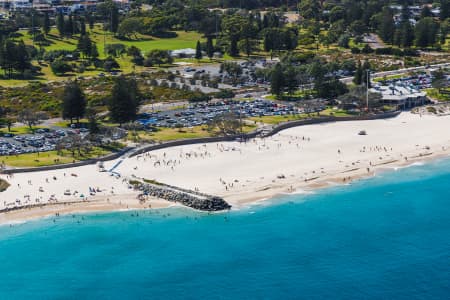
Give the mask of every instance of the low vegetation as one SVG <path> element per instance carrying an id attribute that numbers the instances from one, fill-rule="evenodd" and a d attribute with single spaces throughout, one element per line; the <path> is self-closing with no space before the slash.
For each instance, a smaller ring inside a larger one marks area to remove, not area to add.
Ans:
<path id="1" fill-rule="evenodd" d="M 0 179 L 0 192 L 2 192 L 6 190 L 10 185 L 6 180 L 2 179 Z"/>
<path id="2" fill-rule="evenodd" d="M 441 89 L 431 88 L 426 90 L 427 96 L 432 99 L 435 100 L 443 102 L 450 101 L 450 88 L 445 89 Z"/>
<path id="3" fill-rule="evenodd" d="M 112 151 L 109 149 L 98 147 L 94 147 L 88 152 L 84 151 L 80 153 L 76 152 L 72 156 L 72 152 L 67 150 L 59 151 L 52 151 L 40 153 L 32 153 L 8 156 L 1 156 L 0 159 L 1 163 L 13 167 L 34 167 L 47 166 L 71 163 L 99 157 L 109 154 Z"/>

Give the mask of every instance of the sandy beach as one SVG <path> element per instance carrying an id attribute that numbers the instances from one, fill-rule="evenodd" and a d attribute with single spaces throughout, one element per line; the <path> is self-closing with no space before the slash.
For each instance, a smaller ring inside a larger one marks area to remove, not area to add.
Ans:
<path id="1" fill-rule="evenodd" d="M 347 184 L 354 180 L 370 176 L 382 169 L 400 167 L 414 162 L 450 155 L 450 149 L 450 116 L 436 116 L 412 114 L 406 112 L 393 119 L 381 120 L 341 122 L 304 126 L 288 129 L 268 138 L 250 140 L 245 143 L 231 142 L 184 146 L 154 151 L 131 158 L 104 163 L 107 170 L 121 161 L 115 170 L 120 176 L 98 171 L 96 165 L 60 170 L 0 176 L 12 185 L 4 192 L 0 193 L 0 209 L 33 205 L 40 206 L 0 214 L 0 223 L 51 215 L 58 213 L 72 213 L 76 212 L 167 207 L 174 204 L 165 200 L 151 199 L 142 204 L 137 198 L 138 192 L 132 190 L 125 179 L 134 177 L 149 179 L 222 197 L 236 209 L 281 193 L 293 193 L 303 190 L 310 190 L 338 184 Z M 358 135 L 363 129 L 368 135 Z"/>

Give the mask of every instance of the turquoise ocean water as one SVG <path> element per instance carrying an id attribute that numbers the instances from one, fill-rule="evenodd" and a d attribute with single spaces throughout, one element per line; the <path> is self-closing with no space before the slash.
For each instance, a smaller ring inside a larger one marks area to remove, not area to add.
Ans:
<path id="1" fill-rule="evenodd" d="M 0 299 L 450 299 L 450 160 L 442 160 L 421 166 L 416 166 L 387 173 L 347 186 L 328 189 L 309 195 L 290 195 L 267 203 L 228 213 L 211 215 L 180 209 L 169 209 L 150 212 L 127 212 L 71 216 L 35 221 L 17 225 L 0 227 Z"/>

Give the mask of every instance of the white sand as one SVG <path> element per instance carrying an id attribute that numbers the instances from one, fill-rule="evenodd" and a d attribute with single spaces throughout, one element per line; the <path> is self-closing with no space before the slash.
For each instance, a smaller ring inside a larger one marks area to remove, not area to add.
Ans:
<path id="1" fill-rule="evenodd" d="M 312 189 L 330 184 L 345 183 L 351 180 L 372 174 L 376 169 L 407 164 L 411 162 L 448 154 L 450 150 L 450 116 L 421 116 L 403 112 L 398 118 L 383 120 L 342 122 L 303 126 L 285 130 L 274 136 L 263 140 L 257 139 L 244 143 L 233 142 L 183 146 L 160 150 L 124 160 L 115 171 L 126 177 L 136 176 L 191 189 L 197 188 L 201 191 L 222 197 L 231 204 L 236 207 L 284 192 L 294 192 L 299 189 Z M 137 193 L 130 190 L 122 180 L 97 171 L 96 165 L 77 168 L 45 172 L 18 174 L 11 179 L 6 179 L 12 184 L 8 190 L 0 194 L 0 209 L 4 208 L 4 202 L 12 202 L 20 198 L 23 205 L 24 195 L 30 195 L 32 200 L 41 196 L 44 203 L 53 193 L 59 200 L 73 200 L 73 196 L 63 196 L 65 189 L 76 190 L 89 196 L 88 186 L 103 189 L 101 197 L 111 196 L 111 190 L 123 201 L 129 199 L 128 205 L 135 205 Z M 107 168 L 113 166 L 117 161 L 112 161 L 105 164 Z M 366 130 L 367 136 L 357 135 L 360 130 Z M 41 185 L 45 192 L 37 191 Z M 74 172 L 78 177 L 69 176 Z M 27 184 L 30 179 L 33 185 Z"/>

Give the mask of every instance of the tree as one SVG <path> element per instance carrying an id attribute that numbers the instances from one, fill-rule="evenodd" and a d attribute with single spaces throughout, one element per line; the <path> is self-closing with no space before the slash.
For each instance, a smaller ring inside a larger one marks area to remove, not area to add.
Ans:
<path id="1" fill-rule="evenodd" d="M 222 28 L 222 37 L 228 45 L 227 51 L 231 56 L 235 57 L 239 55 L 238 44 L 239 39 L 240 39 L 243 28 L 246 23 L 246 19 L 242 16 L 237 14 L 228 15 L 223 18 L 221 26 Z"/>
<path id="2" fill-rule="evenodd" d="M 436 43 L 436 39 L 439 27 L 435 20 L 430 17 L 420 19 L 417 23 L 415 27 L 415 45 L 418 47 L 427 47 L 432 45 Z"/>
<path id="3" fill-rule="evenodd" d="M 31 130 L 33 126 L 39 124 L 41 120 L 45 119 L 46 115 L 43 113 L 34 111 L 34 110 L 27 108 L 22 110 L 21 110 L 18 115 L 18 120 L 23 123 L 28 125 Z"/>
<path id="4" fill-rule="evenodd" d="M 445 44 L 446 40 L 446 38 L 450 30 L 450 19 L 448 19 L 446 20 L 441 22 L 440 25 L 440 42 L 443 46 Z"/>
<path id="5" fill-rule="evenodd" d="M 6 39 L 0 42 L 0 66 L 4 71 L 6 75 L 10 78 L 14 71 L 19 71 L 23 77 L 25 71 L 31 69 L 31 58 L 29 50 L 34 48 L 27 47 L 23 41 L 23 40 L 16 42 L 11 39 Z"/>
<path id="6" fill-rule="evenodd" d="M 1 48 L 0 55 L 0 65 L 3 70 L 4 70 L 5 74 L 6 75 L 10 78 L 12 74 L 14 68 L 15 60 L 15 43 L 10 39 L 9 39 L 2 41 L 0 44 Z"/>
<path id="7" fill-rule="evenodd" d="M 64 89 L 62 98 L 63 106 L 62 115 L 63 119 L 70 119 L 70 123 L 72 124 L 75 118 L 79 124 L 79 119 L 83 117 L 85 113 L 86 107 L 86 100 L 84 94 L 79 85 L 77 81 L 72 81 L 67 84 Z"/>
<path id="8" fill-rule="evenodd" d="M 271 53 L 271 60 L 273 57 L 273 52 L 283 50 L 294 50 L 297 46 L 298 42 L 298 38 L 297 34 L 293 29 L 289 28 L 267 28 L 262 32 L 263 40 L 263 45 L 264 51 Z"/>
<path id="9" fill-rule="evenodd" d="M 141 54 L 141 50 L 135 46 L 133 45 L 129 47 L 128 47 L 126 51 L 127 51 L 127 55 L 130 56 L 140 56 Z"/>
<path id="10" fill-rule="evenodd" d="M 350 36 L 349 34 L 343 34 L 339 37 L 338 42 L 338 46 L 344 48 L 349 48 Z"/>
<path id="11" fill-rule="evenodd" d="M 121 21 L 118 27 L 117 33 L 119 37 L 124 38 L 131 38 L 133 35 L 136 39 L 137 38 L 136 33 L 140 33 L 144 30 L 143 26 L 142 19 L 137 17 L 128 17 Z"/>
<path id="12" fill-rule="evenodd" d="M 449 18 L 450 18 L 450 0 L 440 0 L 440 5 L 441 3 L 440 10 L 440 19 L 443 21 Z"/>
<path id="13" fill-rule="evenodd" d="M 238 44 L 238 49 L 242 52 L 244 52 L 247 56 L 248 58 L 254 52 L 258 50 L 259 43 L 257 40 L 251 39 L 242 39 L 244 40 L 240 40 Z"/>
<path id="14" fill-rule="evenodd" d="M 110 72 L 114 69 L 116 69 L 120 68 L 120 66 L 118 62 L 113 58 L 110 56 L 103 61 L 103 69 L 108 72 Z"/>
<path id="15" fill-rule="evenodd" d="M 126 54 L 126 46 L 123 44 L 117 43 L 113 43 L 115 44 L 107 44 L 105 48 L 105 50 L 106 54 L 110 56 L 117 57 L 122 56 L 125 52 Z"/>
<path id="16" fill-rule="evenodd" d="M 354 75 L 353 82 L 356 85 L 360 85 L 362 82 L 363 71 L 362 66 L 360 61 L 358 61 L 358 65 Z"/>
<path id="17" fill-rule="evenodd" d="M 8 132 L 11 132 L 11 128 L 12 126 L 16 121 L 16 119 L 10 116 L 6 115 L 6 117 L 2 118 L 0 118 L 0 123 L 5 124 L 3 125 L 7 126 Z"/>
<path id="18" fill-rule="evenodd" d="M 78 41 L 77 48 L 85 57 L 91 57 L 92 51 L 92 44 L 93 44 L 88 34 L 81 35 L 81 33 Z"/>
<path id="19" fill-rule="evenodd" d="M 77 151 L 79 156 L 83 155 L 82 154 L 82 149 L 86 152 L 90 150 L 90 143 L 85 137 L 84 139 L 81 135 L 75 134 L 71 134 L 73 135 L 68 135 L 59 140 L 56 146 L 57 150 L 59 151 L 63 149 L 67 149 L 67 150 L 71 151 L 73 158 L 75 155 L 75 151 Z"/>
<path id="20" fill-rule="evenodd" d="M 319 20 L 320 18 L 320 4 L 318 0 L 302 0 L 299 5 L 299 10 L 303 18 L 308 19 Z"/>
<path id="21" fill-rule="evenodd" d="M 345 11 L 344 7 L 340 6 L 334 6 L 330 11 L 329 16 L 329 20 L 332 24 L 333 23 L 337 21 L 345 19 L 346 15 L 346 11 Z"/>
<path id="22" fill-rule="evenodd" d="M 367 86 L 367 81 L 370 89 L 371 86 L 370 71 L 371 66 L 369 62 L 369 61 L 366 60 L 362 66 L 362 72 L 361 83 L 365 86 Z"/>
<path id="23" fill-rule="evenodd" d="M 408 48 L 412 46 L 414 42 L 414 29 L 409 20 L 401 22 L 399 29 L 396 30 L 395 44 L 404 48 Z"/>
<path id="24" fill-rule="evenodd" d="M 154 49 L 149 52 L 145 61 L 144 60 L 144 65 L 150 67 L 156 65 L 161 66 L 161 64 L 170 64 L 173 62 L 173 58 L 170 55 L 168 51 L 164 50 Z"/>
<path id="25" fill-rule="evenodd" d="M 271 93 L 279 97 L 282 95 L 284 88 L 284 77 L 282 67 L 280 63 L 276 64 L 271 74 Z"/>
<path id="26" fill-rule="evenodd" d="M 212 59 L 214 55 L 214 49 L 213 42 L 211 37 L 208 37 L 207 40 L 206 46 L 206 50 L 207 56 L 210 58 L 208 59 Z"/>
<path id="27" fill-rule="evenodd" d="M 44 34 L 39 31 L 35 34 L 34 40 L 36 43 L 40 48 L 40 50 L 44 50 L 42 48 L 43 44 L 47 41 Z"/>
<path id="28" fill-rule="evenodd" d="M 271 54 L 271 59 L 273 59 L 273 51 L 275 50 L 279 50 L 279 34 L 280 30 L 277 28 L 268 28 L 263 31 L 263 45 L 264 51 L 272 53 Z"/>
<path id="29" fill-rule="evenodd" d="M 235 84 L 237 84 L 239 78 L 243 71 L 241 66 L 238 63 L 234 62 L 226 62 L 221 65 L 221 70 L 227 72 L 228 74 L 232 79 L 233 86 Z"/>
<path id="30" fill-rule="evenodd" d="M 367 89 L 363 86 L 356 86 L 351 88 L 348 92 L 342 95 L 338 99 L 343 103 L 353 104 L 356 103 L 360 109 L 367 107 Z M 369 102 L 369 108 L 378 107 L 382 105 L 382 94 L 378 93 L 369 92 L 368 96 Z"/>
<path id="31" fill-rule="evenodd" d="M 352 22 L 349 27 L 349 31 L 355 36 L 359 36 L 363 34 L 367 31 L 367 27 L 361 20 L 357 20 L 353 22 Z"/>
<path id="32" fill-rule="evenodd" d="M 259 45 L 259 41 L 255 38 L 258 36 L 258 29 L 254 22 L 253 21 L 251 17 L 247 18 L 243 25 L 240 36 L 240 41 L 238 42 L 238 46 L 239 50 L 243 52 L 249 57 L 253 52 L 257 50 Z"/>
<path id="33" fill-rule="evenodd" d="M 127 50 L 127 55 L 132 57 L 132 62 L 137 65 L 143 65 L 144 59 L 141 53 L 141 50 L 135 46 L 130 46 Z"/>
<path id="34" fill-rule="evenodd" d="M 107 26 L 107 29 L 111 32 L 112 32 L 116 33 L 118 29 L 119 23 L 119 14 L 117 5 L 111 0 L 107 0 L 107 1 L 101 3 L 97 5 L 97 15 L 99 15 L 103 20 Z"/>
<path id="35" fill-rule="evenodd" d="M 31 58 L 28 51 L 26 46 L 22 39 L 16 44 L 14 57 L 15 59 L 15 64 L 14 68 L 18 71 L 23 75 L 25 70 L 29 69 L 31 66 Z"/>
<path id="36" fill-rule="evenodd" d="M 233 91 L 229 89 L 221 89 L 220 91 L 216 93 L 216 98 L 223 99 L 231 99 L 235 97 L 235 95 Z"/>
<path id="37" fill-rule="evenodd" d="M 382 39 L 386 42 L 391 43 L 393 42 L 395 27 L 394 18 L 392 10 L 387 6 L 385 6 L 379 15 L 378 18 L 379 25 L 378 28 L 378 33 Z"/>
<path id="38" fill-rule="evenodd" d="M 72 71 L 72 68 L 67 62 L 60 58 L 59 58 L 55 60 L 50 64 L 50 65 L 52 72 L 56 75 L 63 75 L 64 73 Z"/>
<path id="39" fill-rule="evenodd" d="M 74 31 L 73 19 L 71 15 L 69 15 L 68 21 L 64 23 L 64 35 L 67 37 L 71 37 L 73 35 Z"/>
<path id="40" fill-rule="evenodd" d="M 198 60 L 202 59 L 203 56 L 200 42 L 201 41 L 197 41 L 196 48 L 195 58 Z"/>
<path id="41" fill-rule="evenodd" d="M 57 31 L 58 29 L 59 34 L 61 37 L 65 35 L 65 22 L 63 13 L 60 11 L 57 16 L 56 21 Z"/>
<path id="42" fill-rule="evenodd" d="M 135 119 L 137 113 L 140 100 L 139 92 L 136 81 L 133 79 L 127 79 L 123 76 L 119 76 L 115 81 L 112 89 L 112 93 L 110 98 L 108 102 L 108 107 L 110 112 L 110 116 L 112 120 L 119 123 L 120 125 L 126 122 L 131 121 Z"/>
<path id="43" fill-rule="evenodd" d="M 421 12 L 421 16 L 419 17 L 424 18 L 431 17 L 433 16 L 431 11 L 428 5 L 424 5 Z"/>
<path id="44" fill-rule="evenodd" d="M 94 135 L 98 134 L 100 132 L 100 128 L 98 123 L 97 120 L 97 116 L 95 110 L 91 107 L 87 107 L 86 110 L 85 114 L 88 120 L 88 127 L 91 138 Z"/>
<path id="45" fill-rule="evenodd" d="M 85 18 L 81 18 L 80 21 L 80 35 L 85 35 L 86 33 L 86 25 Z"/>
<path id="46" fill-rule="evenodd" d="M 288 66 L 285 72 L 284 77 L 285 86 L 288 94 L 291 95 L 296 91 L 298 87 L 297 74 L 297 73 L 294 67 L 290 66 Z"/>
<path id="47" fill-rule="evenodd" d="M 408 2 L 406 0 L 402 6 L 401 15 L 401 20 L 399 25 L 396 30 L 394 40 L 395 44 L 401 47 L 408 48 L 412 46 L 414 42 L 414 29 L 410 22 L 411 14 L 408 6 Z"/>
<path id="48" fill-rule="evenodd" d="M 441 91 L 441 90 L 449 85 L 447 80 L 445 74 L 442 69 L 439 69 L 432 73 L 432 87 L 439 90 L 440 93 Z"/>
<path id="49" fill-rule="evenodd" d="M 221 135 L 225 136 L 230 135 L 234 135 L 238 133 L 239 133 L 239 128 L 241 128 L 241 124 L 239 116 L 233 112 L 227 112 L 225 113 L 217 115 L 219 116 L 214 117 L 212 121 L 208 123 L 208 131 L 212 131 L 217 128 L 219 131 Z"/>
<path id="50" fill-rule="evenodd" d="M 91 51 L 90 55 L 91 59 L 95 60 L 99 57 L 99 53 L 97 47 L 95 43 L 92 43 Z"/>
<path id="51" fill-rule="evenodd" d="M 44 15 L 44 20 L 42 28 L 43 32 L 44 30 L 45 35 L 49 35 L 48 34 L 50 31 L 51 27 L 50 26 L 50 22 L 49 15 L 46 11 Z"/>
<path id="52" fill-rule="evenodd" d="M 94 28 L 95 23 L 93 22 L 95 22 L 95 18 L 93 17 L 91 13 L 87 13 L 86 16 L 89 26 L 89 27 L 92 31 Z"/>

